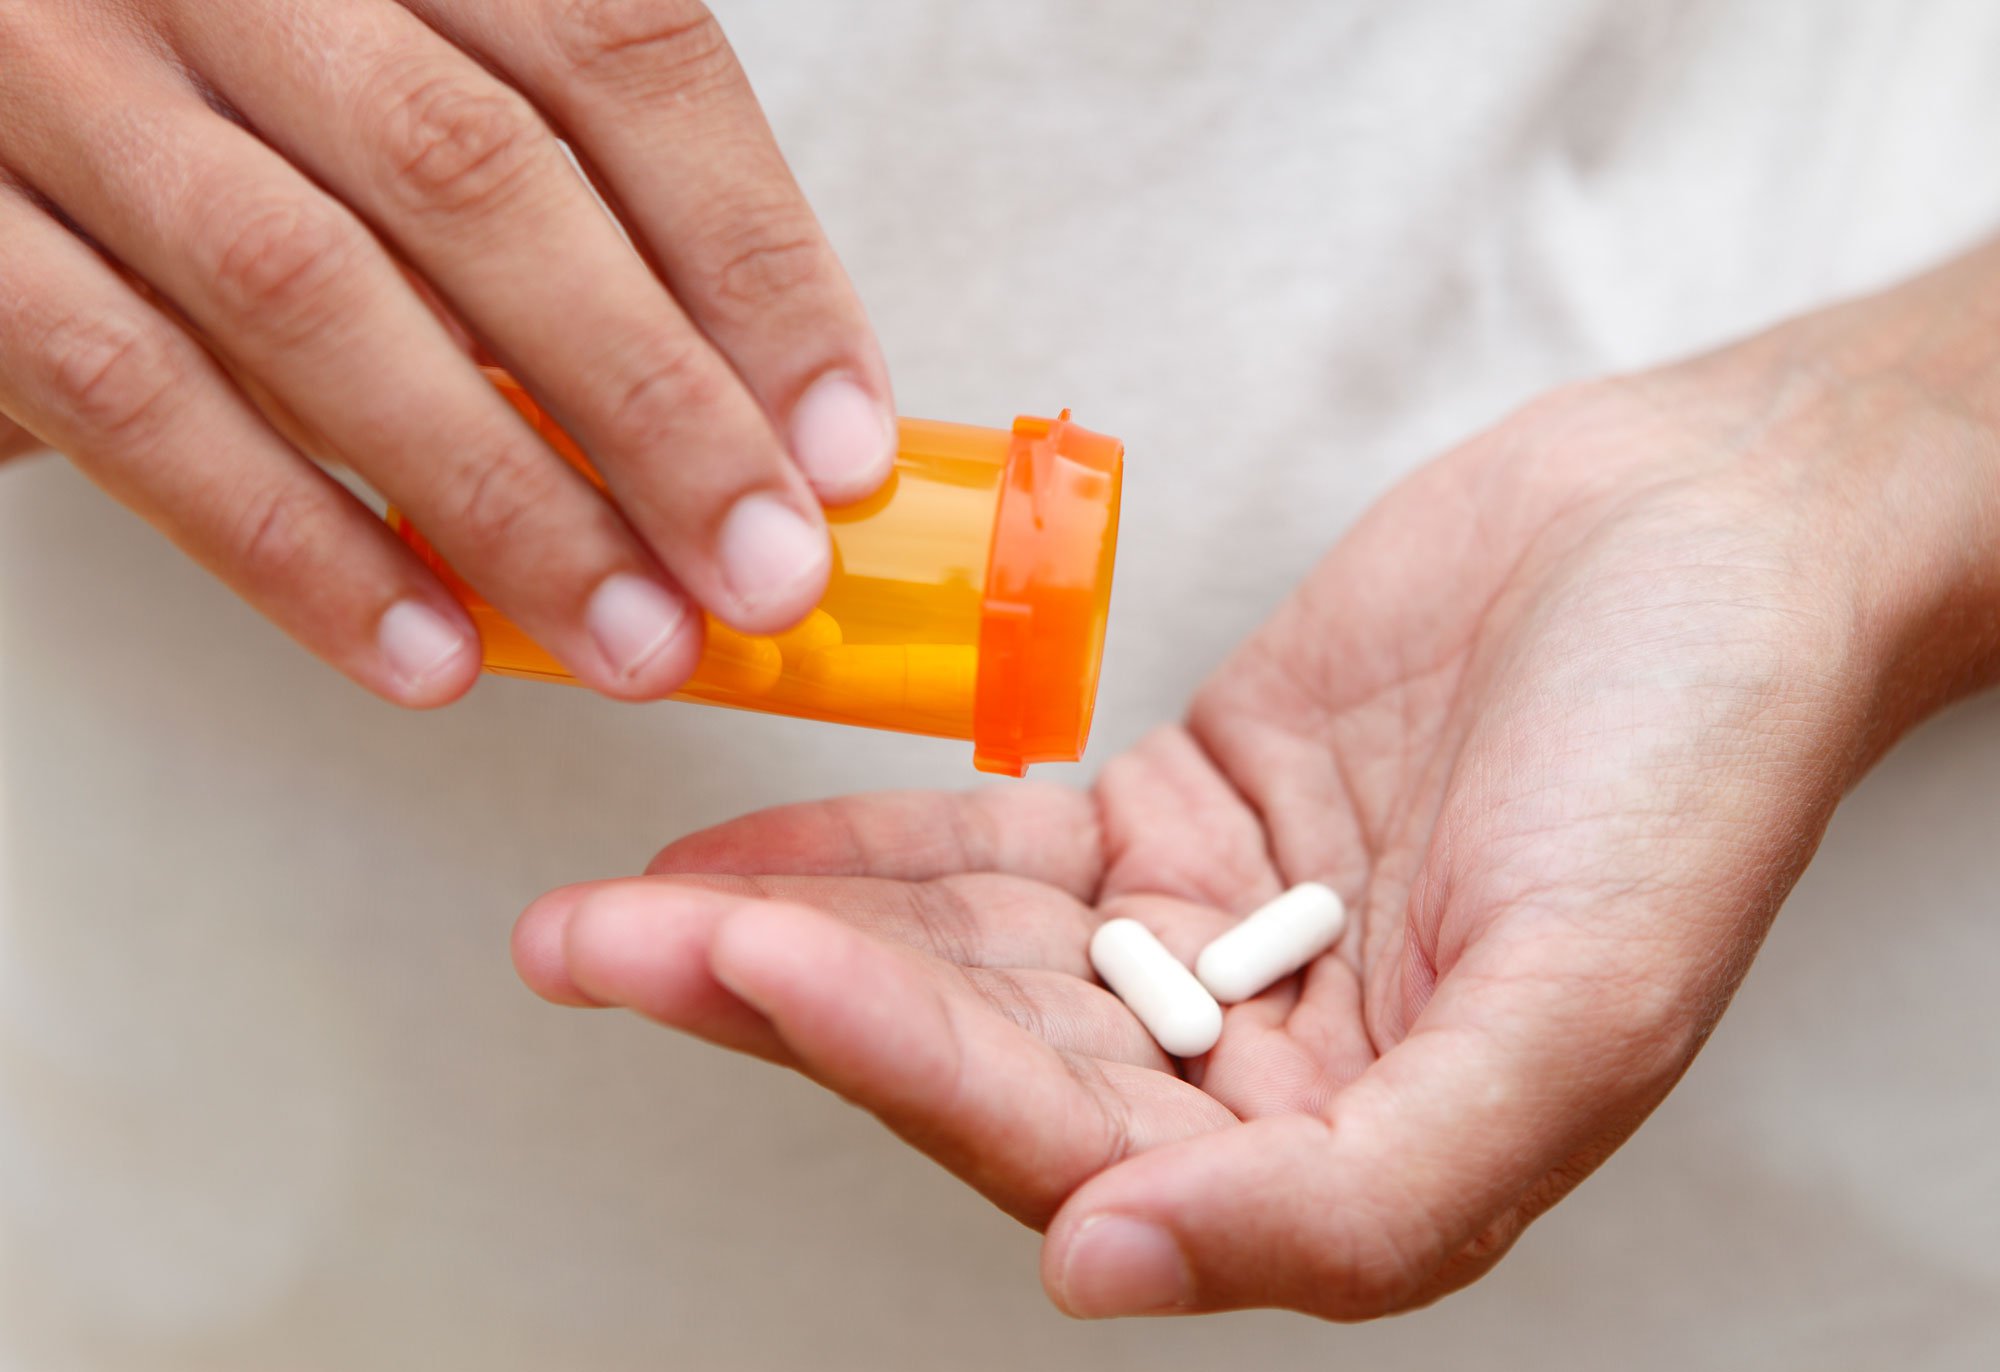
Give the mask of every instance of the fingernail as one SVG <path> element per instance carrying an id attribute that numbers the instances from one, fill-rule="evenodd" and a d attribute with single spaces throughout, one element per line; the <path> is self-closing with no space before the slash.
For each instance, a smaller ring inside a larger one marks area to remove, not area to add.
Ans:
<path id="1" fill-rule="evenodd" d="M 795 598 L 807 584 L 820 581 L 831 554 L 827 535 L 778 498 L 761 492 L 740 499 L 723 520 L 719 538 L 719 554 L 727 587 L 744 609 L 754 612 Z"/>
<path id="2" fill-rule="evenodd" d="M 1192 1297 L 1190 1272 L 1177 1244 L 1168 1232 L 1154 1224 L 1118 1216 L 1099 1216 L 1086 1221 L 1072 1240 L 1063 1265 L 1060 1294 L 1064 1308 L 1077 1317 L 1094 1318 L 1159 1312 L 1186 1305 Z"/>
<path id="3" fill-rule="evenodd" d="M 585 610 L 585 625 L 601 654 L 623 679 L 635 678 L 668 647 L 690 621 L 688 602 L 647 577 L 622 571 L 606 578 L 592 594 Z"/>
<path id="4" fill-rule="evenodd" d="M 428 605 L 411 598 L 394 603 L 383 615 L 378 626 L 378 647 L 403 690 L 414 692 L 427 685 L 471 647 L 463 631 Z"/>
<path id="5" fill-rule="evenodd" d="M 813 382 L 798 402 L 791 417 L 791 447 L 796 462 L 824 500 L 854 500 L 869 494 L 887 477 L 896 449 L 894 421 L 883 406 L 850 375 L 833 372 Z"/>

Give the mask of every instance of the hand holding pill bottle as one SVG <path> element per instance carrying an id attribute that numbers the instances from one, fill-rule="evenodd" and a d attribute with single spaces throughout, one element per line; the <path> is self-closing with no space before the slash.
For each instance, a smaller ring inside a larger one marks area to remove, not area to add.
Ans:
<path id="1" fill-rule="evenodd" d="M 798 620 L 823 593 L 830 549 L 822 506 L 874 491 L 892 466 L 893 389 L 867 314 L 779 148 L 718 18 L 695 0 L 436 0 L 70 0 L 0 5 L 0 460 L 35 436 L 148 521 L 305 647 L 386 701 L 423 709 L 457 700 L 478 676 L 478 630 L 449 592 L 330 467 L 410 514 L 461 574 L 593 689 L 621 699 L 654 700 L 683 681 L 700 647 L 699 606 L 749 634 L 767 634 Z M 616 500 L 569 469 L 487 384 L 474 360 L 490 351 L 580 439 Z"/>
<path id="2" fill-rule="evenodd" d="M 979 770 L 1018 777 L 1033 763 L 1077 760 L 1083 754 L 1093 713 L 1115 558 L 1123 463 L 1122 443 L 1073 424 L 1065 411 L 1055 419 L 1021 417 L 1007 430 L 903 419 L 894 472 L 875 496 L 826 511 L 835 555 L 828 590 L 806 619 L 780 634 L 747 636 L 709 618 L 705 654 L 673 699 L 970 741 Z M 574 680 L 555 658 L 452 571 L 408 519 L 392 509 L 390 522 L 461 600 L 480 631 L 486 671 L 553 682 Z M 583 452 L 510 377 L 491 369 L 489 377 L 556 451 L 594 478 Z"/>

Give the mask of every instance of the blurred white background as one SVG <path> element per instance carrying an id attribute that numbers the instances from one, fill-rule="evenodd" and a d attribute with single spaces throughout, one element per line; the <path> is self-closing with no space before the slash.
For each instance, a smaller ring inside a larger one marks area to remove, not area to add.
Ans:
<path id="1" fill-rule="evenodd" d="M 971 784 L 969 749 L 681 706 L 621 707 L 580 692 L 492 680 L 442 714 L 402 716 L 320 668 L 53 459 L 0 474 L 0 1367 L 15 1369 L 1014 1369 L 1300 1367 L 1590 1369 L 2000 1366 L 2000 1020 L 1989 985 L 2000 968 L 2000 698 L 1964 705 L 1909 739 L 1850 800 L 1705 1057 L 1638 1139 L 1528 1236 L 1493 1278 L 1425 1313 L 1357 1329 L 1275 1314 L 1084 1327 L 1052 1313 L 1036 1280 L 1036 1240 L 857 1113 L 799 1081 L 623 1017 L 548 1008 L 515 983 L 505 941 L 515 912 L 551 884 L 636 869 L 665 840 L 755 806 L 861 788 Z M 1120 577 L 1092 764 L 1174 715 L 1194 684 L 1398 474 L 1555 382 L 1658 360 L 1916 269 L 2000 226 L 2000 8 L 1976 0 L 1888 5 L 1860 0 L 1346 0 L 956 4 L 722 0 L 717 7 L 884 335 L 905 413 L 989 423 L 1066 404 L 1131 448 Z"/>

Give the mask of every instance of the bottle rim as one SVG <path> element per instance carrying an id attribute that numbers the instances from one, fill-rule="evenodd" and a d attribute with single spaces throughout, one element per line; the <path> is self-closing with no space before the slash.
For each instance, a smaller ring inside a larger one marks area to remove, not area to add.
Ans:
<path id="1" fill-rule="evenodd" d="M 1085 749 L 1094 714 L 1115 562 L 1124 455 L 1122 441 L 1074 425 L 1066 408 L 1054 419 L 1023 415 L 1015 420 L 1000 492 L 982 602 L 973 728 L 975 766 L 983 772 L 1020 777 L 1034 763 L 1079 761 Z"/>

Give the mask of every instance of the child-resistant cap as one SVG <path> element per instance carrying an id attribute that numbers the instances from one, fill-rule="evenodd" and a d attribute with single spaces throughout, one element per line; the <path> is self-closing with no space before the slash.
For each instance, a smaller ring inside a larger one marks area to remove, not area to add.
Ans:
<path id="1" fill-rule="evenodd" d="M 1086 747 L 1098 684 L 1116 550 L 1123 458 L 1121 441 L 1074 425 L 1066 408 L 1055 420 L 1026 416 L 1016 419 L 998 508 L 982 604 L 974 721 L 975 766 L 982 771 L 1019 777 L 1031 763 L 1077 761 Z"/>

